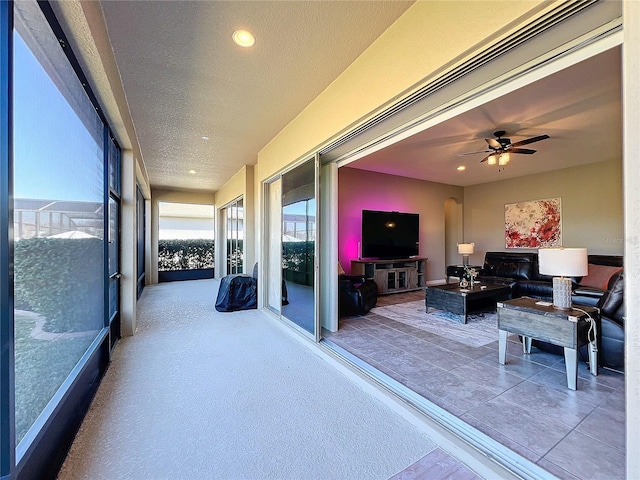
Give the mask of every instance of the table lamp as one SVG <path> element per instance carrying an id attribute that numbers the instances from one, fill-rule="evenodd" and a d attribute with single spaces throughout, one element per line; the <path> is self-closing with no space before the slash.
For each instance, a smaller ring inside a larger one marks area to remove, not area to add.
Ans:
<path id="1" fill-rule="evenodd" d="M 553 304 L 555 308 L 562 309 L 568 309 L 572 308 L 572 279 L 566 277 L 586 276 L 588 273 L 588 257 L 586 248 L 569 248 L 560 247 L 556 248 L 546 248 L 538 250 L 539 270 L 540 274 L 553 276 Z"/>
<path id="2" fill-rule="evenodd" d="M 467 266 L 468 264 L 469 266 L 469 256 L 474 253 L 474 243 L 460 243 L 456 245 L 458 246 L 458 252 L 461 256 L 462 254 L 463 261 L 463 265 Z"/>

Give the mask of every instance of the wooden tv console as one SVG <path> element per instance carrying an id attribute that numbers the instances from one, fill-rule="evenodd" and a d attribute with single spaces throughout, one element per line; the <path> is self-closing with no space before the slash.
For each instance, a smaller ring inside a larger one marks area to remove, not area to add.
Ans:
<path id="1" fill-rule="evenodd" d="M 423 289 L 426 284 L 426 266 L 427 258 L 421 257 L 415 257 L 407 259 L 371 260 L 351 260 L 351 271 L 352 275 L 362 275 L 375 281 L 377 285 L 379 294 L 388 294 Z"/>

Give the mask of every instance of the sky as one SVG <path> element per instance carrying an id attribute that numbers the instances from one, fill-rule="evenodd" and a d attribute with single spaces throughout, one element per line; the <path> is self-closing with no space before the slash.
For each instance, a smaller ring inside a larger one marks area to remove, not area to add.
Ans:
<path id="1" fill-rule="evenodd" d="M 315 209 L 315 199 L 309 199 L 309 208 L 311 211 L 307 213 L 307 201 L 303 200 L 286 206 L 284 208 L 284 212 L 288 214 L 302 215 L 306 215 L 308 213 L 312 216 L 314 215 L 313 209 Z"/>
<path id="2" fill-rule="evenodd" d="M 14 194 L 15 198 L 30 198 L 60 200 L 103 201 L 103 154 L 102 144 L 98 145 L 92 136 L 29 49 L 18 33 L 14 30 Z"/>

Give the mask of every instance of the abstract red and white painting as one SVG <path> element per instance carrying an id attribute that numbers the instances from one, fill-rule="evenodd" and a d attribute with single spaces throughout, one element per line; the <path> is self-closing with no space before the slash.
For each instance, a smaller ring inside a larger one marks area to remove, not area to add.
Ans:
<path id="1" fill-rule="evenodd" d="M 562 246 L 561 203 L 561 198 L 546 199 L 514 203 L 505 205 L 505 248 L 540 248 Z"/>

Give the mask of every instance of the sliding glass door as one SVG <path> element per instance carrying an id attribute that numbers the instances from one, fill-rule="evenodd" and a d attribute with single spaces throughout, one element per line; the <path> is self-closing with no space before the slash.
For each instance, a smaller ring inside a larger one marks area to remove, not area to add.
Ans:
<path id="1" fill-rule="evenodd" d="M 314 336 L 316 332 L 315 269 L 316 271 L 315 252 L 316 226 L 316 163 L 312 158 L 282 176 L 282 236 L 283 302 L 282 315 Z"/>
<path id="2" fill-rule="evenodd" d="M 224 275 L 246 273 L 252 274 L 251 270 L 252 266 L 244 267 L 244 206 L 243 197 L 235 200 L 222 209 L 222 215 L 224 219 L 224 237 L 226 240 L 223 257 L 226 258 Z"/>
<path id="3" fill-rule="evenodd" d="M 280 286 L 282 278 L 281 240 L 282 236 L 281 229 L 281 190 L 282 180 L 279 178 L 266 185 L 266 207 L 265 211 L 266 225 L 266 243 L 264 253 L 265 263 L 267 275 L 261 277 L 265 282 L 265 306 L 276 314 L 280 315 L 282 302 L 282 292 Z"/>
<path id="4" fill-rule="evenodd" d="M 265 290 L 267 307 L 295 325 L 304 332 L 311 335 L 317 340 L 319 335 L 317 307 L 317 256 L 316 252 L 318 179 L 318 158 L 311 158 L 278 177 L 266 185 L 265 198 L 266 236 L 265 255 L 268 283 Z"/>

